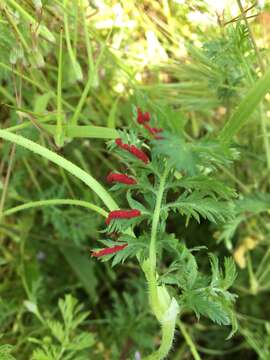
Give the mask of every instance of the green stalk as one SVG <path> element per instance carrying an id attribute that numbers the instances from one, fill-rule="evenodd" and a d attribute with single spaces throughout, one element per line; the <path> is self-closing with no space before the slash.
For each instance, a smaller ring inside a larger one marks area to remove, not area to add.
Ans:
<path id="1" fill-rule="evenodd" d="M 1 62 L 0 63 L 0 68 L 2 68 L 18 76 L 23 79 L 30 84 L 34 86 L 42 92 L 46 92 L 47 90 L 42 84 L 38 83 L 27 76 L 21 73 L 17 70 Z"/>
<path id="2" fill-rule="evenodd" d="M 94 60 L 93 57 L 91 45 L 90 43 L 88 30 L 85 12 L 85 10 L 82 6 L 81 2 L 79 2 L 79 3 L 81 10 L 83 21 L 83 25 L 85 41 L 86 45 L 88 62 L 88 66 L 87 81 L 82 93 L 79 101 L 75 111 L 72 117 L 71 122 L 72 125 L 77 125 L 79 116 L 84 105 L 89 92 L 94 82 L 95 70 Z"/>
<path id="3" fill-rule="evenodd" d="M 148 281 L 150 305 L 153 312 L 159 322 L 160 322 L 162 331 L 162 337 L 160 346 L 158 350 L 144 359 L 147 360 L 160 360 L 165 358 L 168 354 L 172 345 L 174 336 L 176 319 L 179 312 L 179 307 L 175 299 L 171 299 L 165 287 L 161 286 L 158 286 L 157 280 L 156 261 L 156 240 L 161 208 L 166 183 L 166 179 L 170 168 L 166 167 L 160 181 L 153 218 L 151 232 L 151 236 L 149 252 L 149 258 L 144 262 L 142 267 Z"/>
<path id="4" fill-rule="evenodd" d="M 144 360 L 160 360 L 165 358 L 168 354 L 168 353 L 172 346 L 174 336 L 175 328 L 175 318 L 172 322 L 171 319 L 162 324 L 162 337 L 161 344 L 157 352 L 154 353 L 146 357 Z"/>
<path id="5" fill-rule="evenodd" d="M 265 114 L 263 109 L 263 105 L 261 103 L 260 108 L 261 126 L 263 139 L 266 156 L 268 172 L 270 172 L 270 147 L 269 138 L 267 132 L 267 122 Z"/>
<path id="6" fill-rule="evenodd" d="M 66 125 L 65 128 L 65 134 L 67 137 L 74 138 L 91 138 L 110 139 L 114 139 L 120 136 L 117 130 L 106 127 L 87 125 Z M 46 124 L 42 127 L 49 132 L 49 133 L 54 134 L 56 129 L 55 125 L 46 125 Z"/>
<path id="7" fill-rule="evenodd" d="M 50 91 L 50 88 L 46 87 L 40 82 L 33 80 L 32 79 L 9 66 L 1 62 L 0 63 L 0 68 L 2 68 L 10 72 L 11 73 L 16 75 L 23 79 L 30 84 L 41 90 L 42 93 Z M 64 99 L 62 99 L 62 103 L 66 106 L 66 108 L 72 111 L 75 111 L 75 109 L 69 102 Z M 57 93 L 56 95 L 53 91 L 52 95 L 54 100 L 57 99 Z M 79 118 L 80 116 L 83 120 L 83 115 L 79 113 L 78 116 Z"/>
<path id="8" fill-rule="evenodd" d="M 39 207 L 47 206 L 64 205 L 70 205 L 84 207 L 94 211 L 105 217 L 107 217 L 107 212 L 101 208 L 89 202 L 85 201 L 70 199 L 47 199 L 49 200 L 44 200 L 29 202 L 9 209 L 4 211 L 2 214 L 3 217 L 8 216 L 15 213 L 32 208 Z"/>
<path id="9" fill-rule="evenodd" d="M 184 338 L 190 349 L 191 354 L 192 353 L 194 360 L 201 360 L 201 358 L 192 339 L 183 323 L 179 320 L 177 323 L 178 326 L 181 331 L 182 334 Z"/>
<path id="10" fill-rule="evenodd" d="M 250 286 L 250 290 L 251 294 L 256 295 L 258 292 L 258 282 L 254 273 L 252 262 L 250 256 L 249 252 L 247 255 L 247 266 L 249 277 Z"/>
<path id="11" fill-rule="evenodd" d="M 168 171 L 166 168 L 163 175 L 161 178 L 156 200 L 152 223 L 150 244 L 149 251 L 149 270 L 148 275 L 149 291 L 150 303 L 153 311 L 158 320 L 161 320 L 163 313 L 158 296 L 158 290 L 156 268 L 156 244 L 157 230 L 160 216 L 161 206 L 165 185 L 167 175 Z"/>
<path id="12" fill-rule="evenodd" d="M 66 42 L 69 55 L 72 65 L 76 78 L 76 80 L 81 81 L 82 81 L 83 77 L 82 71 L 80 66 L 77 60 L 76 59 L 74 52 L 72 48 L 70 37 L 68 22 L 68 15 L 66 11 L 65 11 L 64 12 L 64 25 Z M 64 4 L 65 10 L 66 10 L 67 6 L 67 0 L 65 0 L 63 6 Z"/>
<path id="13" fill-rule="evenodd" d="M 18 135 L 9 132 L 5 130 L 0 130 L 0 138 L 10 141 L 19 145 L 47 159 L 63 168 L 86 184 L 91 189 L 94 191 L 108 208 L 108 209 L 113 210 L 118 209 L 118 206 L 108 192 L 103 187 L 99 182 L 86 172 L 76 165 L 50 150 L 45 147 L 38 144 L 30 140 Z"/>
<path id="14" fill-rule="evenodd" d="M 270 67 L 265 74 L 261 78 L 256 81 L 252 87 L 241 101 L 238 107 L 231 117 L 226 123 L 219 134 L 218 139 L 224 144 L 229 144 L 238 131 L 242 128 L 256 109 L 258 105 L 264 98 L 267 93 L 270 89 Z"/>
<path id="15" fill-rule="evenodd" d="M 14 98 L 7 90 L 4 86 L 0 86 L 0 94 L 2 94 L 8 101 L 14 105 L 16 105 L 16 100 L 15 102 Z"/>
<path id="16" fill-rule="evenodd" d="M 156 272 L 156 243 L 157 231 L 159 220 L 161 208 L 161 205 L 163 197 L 165 186 L 166 180 L 168 173 L 168 168 L 165 168 L 165 170 L 160 180 L 160 183 L 157 195 L 155 208 L 154 211 L 152 225 L 151 232 L 151 236 L 149 253 L 149 257 L 150 261 L 151 269 L 154 272 Z"/>
<path id="17" fill-rule="evenodd" d="M 18 38 L 26 52 L 30 53 L 30 48 L 27 43 L 24 37 L 12 17 L 9 13 L 5 7 L 3 7 L 4 12 L 9 22 L 13 28 Z"/>
<path id="18" fill-rule="evenodd" d="M 28 173 L 29 173 L 30 178 L 32 181 L 34 185 L 39 193 L 42 193 L 42 190 L 38 180 L 28 161 L 26 157 L 25 156 L 22 160 L 26 168 Z"/>
<path id="19" fill-rule="evenodd" d="M 62 108 L 62 68 L 63 48 L 63 31 L 61 28 L 60 33 L 59 56 L 58 57 L 58 70 L 57 91 L 57 124 L 56 128 L 55 141 L 60 148 L 63 144 L 64 137 L 63 136 L 63 127 L 62 123 L 63 119 Z"/>
<path id="20" fill-rule="evenodd" d="M 38 25 L 38 31 L 41 35 L 42 36 L 49 41 L 54 43 L 55 42 L 55 38 L 52 32 L 45 26 L 41 24 L 38 24 L 38 22 L 21 6 L 18 1 L 14 0 L 7 0 L 7 2 L 11 4 L 20 14 L 25 20 L 28 24 L 32 24 L 32 26 L 37 27 Z"/>

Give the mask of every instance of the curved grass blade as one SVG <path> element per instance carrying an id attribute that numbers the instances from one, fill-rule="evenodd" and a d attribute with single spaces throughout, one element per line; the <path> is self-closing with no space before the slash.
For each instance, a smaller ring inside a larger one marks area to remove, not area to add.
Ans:
<path id="1" fill-rule="evenodd" d="M 63 168 L 89 186 L 99 197 L 103 202 L 110 210 L 114 210 L 118 208 L 117 204 L 115 202 L 108 192 L 103 187 L 99 182 L 86 172 L 76 165 L 50 150 L 45 147 L 38 144 L 26 138 L 9 132 L 5 130 L 0 130 L 0 138 L 4 139 L 11 142 L 21 146 L 47 159 Z"/>
<path id="2" fill-rule="evenodd" d="M 266 94 L 270 91 L 270 68 L 264 76 L 257 81 L 245 97 L 241 102 L 239 106 L 225 125 L 221 131 L 218 137 L 222 143 L 227 144 L 231 142 L 234 136 L 245 124 L 248 120 L 251 115 L 259 104 L 264 98 Z"/>

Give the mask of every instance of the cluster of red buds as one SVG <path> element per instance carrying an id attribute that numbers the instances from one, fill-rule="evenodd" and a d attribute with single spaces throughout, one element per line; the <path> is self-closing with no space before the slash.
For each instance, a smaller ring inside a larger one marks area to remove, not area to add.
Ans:
<path id="1" fill-rule="evenodd" d="M 123 143 L 122 139 L 118 138 L 115 140 L 115 144 L 121 149 L 128 152 L 146 164 L 150 161 L 146 153 L 134 145 Z M 152 127 L 148 124 L 151 118 L 150 113 L 146 112 L 143 113 L 140 108 L 137 108 L 137 122 L 145 128 L 156 139 L 163 139 L 158 134 L 164 130 Z M 111 211 L 108 215 L 106 219 L 106 224 L 109 225 L 112 220 L 119 219 L 130 219 L 135 218 L 141 215 L 141 211 L 137 209 L 132 209 L 128 210 L 117 210 Z M 107 177 L 107 181 L 110 183 L 119 183 L 129 185 L 133 185 L 137 184 L 136 179 L 125 174 L 115 173 L 110 173 Z M 100 257 L 116 253 L 124 249 L 128 244 L 121 245 L 117 245 L 109 248 L 105 248 L 97 251 L 92 252 L 92 256 L 96 257 Z"/>
<path id="2" fill-rule="evenodd" d="M 114 219 L 125 219 L 129 220 L 130 219 L 135 218 L 141 215 L 141 211 L 136 209 L 132 209 L 128 210 L 115 210 L 110 212 L 107 217 L 105 222 L 108 226 Z M 121 139 L 119 138 L 115 140 L 116 145 L 123 150 L 127 151 L 146 164 L 149 162 L 148 156 L 141 150 L 134 145 L 130 145 L 123 143 Z M 110 183 L 119 183 L 129 185 L 133 185 L 137 184 L 137 180 L 132 177 L 125 174 L 116 173 L 110 172 L 107 177 L 107 181 Z M 117 245 L 109 248 L 105 248 L 97 251 L 92 252 L 92 257 L 100 257 L 116 253 L 124 249 L 128 244 L 124 244 L 122 245 Z"/>
<path id="3" fill-rule="evenodd" d="M 127 151 L 146 164 L 149 162 L 149 159 L 147 155 L 140 149 L 134 145 L 130 145 L 123 143 L 121 139 L 119 138 L 118 138 L 115 140 L 115 144 L 122 149 Z"/>
<path id="4" fill-rule="evenodd" d="M 152 127 L 148 124 L 150 121 L 151 117 L 149 112 L 145 112 L 143 113 L 140 108 L 137 108 L 137 122 L 141 125 L 156 139 L 162 139 L 163 137 L 159 135 L 158 134 L 164 130 L 161 128 L 157 129 L 159 128 Z"/>

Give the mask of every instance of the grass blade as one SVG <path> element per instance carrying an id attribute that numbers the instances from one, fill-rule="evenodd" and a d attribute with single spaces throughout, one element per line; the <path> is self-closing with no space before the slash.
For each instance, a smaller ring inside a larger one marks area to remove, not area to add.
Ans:
<path id="1" fill-rule="evenodd" d="M 117 130 L 111 128 L 87 125 L 85 126 L 70 125 L 66 125 L 65 128 L 65 134 L 70 138 L 89 138 L 110 139 L 114 139 L 120 136 Z M 56 133 L 55 132 L 56 126 L 54 125 L 43 125 L 44 128 L 52 134 Z"/>
<path id="2" fill-rule="evenodd" d="M 267 93 L 270 89 L 270 68 L 267 73 L 255 83 L 243 100 L 241 102 L 239 106 L 225 125 L 221 131 L 218 137 L 221 142 L 225 144 L 231 142 L 234 136 L 245 124 L 248 120 L 251 115 L 255 110 L 259 104 L 264 98 Z"/>

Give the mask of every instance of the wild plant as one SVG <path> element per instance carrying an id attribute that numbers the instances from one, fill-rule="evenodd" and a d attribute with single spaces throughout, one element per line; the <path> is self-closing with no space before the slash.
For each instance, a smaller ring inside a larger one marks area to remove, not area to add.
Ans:
<path id="1" fill-rule="evenodd" d="M 138 262 L 146 280 L 151 311 L 161 325 L 162 337 L 158 350 L 144 359 L 164 359 L 172 347 L 176 323 L 184 310 L 193 310 L 198 318 L 202 315 L 221 325 L 233 325 L 229 337 L 236 331 L 236 321 L 232 307 L 236 297 L 228 291 L 236 277 L 235 265 L 231 258 L 224 258 L 224 271 L 220 268 L 218 258 L 213 254 L 209 254 L 211 270 L 210 274 L 203 274 L 199 271 L 195 254 L 203 249 L 199 247 L 191 249 L 183 241 L 167 231 L 167 224 L 172 214 L 177 213 L 181 222 L 183 217 L 187 226 L 192 217 L 199 222 L 202 218 L 214 223 L 221 223 L 232 219 L 234 211 L 230 201 L 235 195 L 235 191 L 217 178 L 217 166 L 229 164 L 236 156 L 236 151 L 211 139 L 203 139 L 194 143 L 187 142 L 184 137 L 177 137 L 171 133 L 155 127 L 151 123 L 151 115 L 138 108 L 135 115 L 137 127 L 120 133 L 121 137 L 109 143 L 109 151 L 116 154 L 125 172 L 113 172 L 108 174 L 107 180 L 112 186 L 111 191 L 124 191 L 129 208 L 114 210 L 108 213 L 105 222 L 105 238 L 101 241 L 103 248 L 94 250 L 91 255 L 104 261 L 112 261 L 112 267 L 132 257 Z"/>

